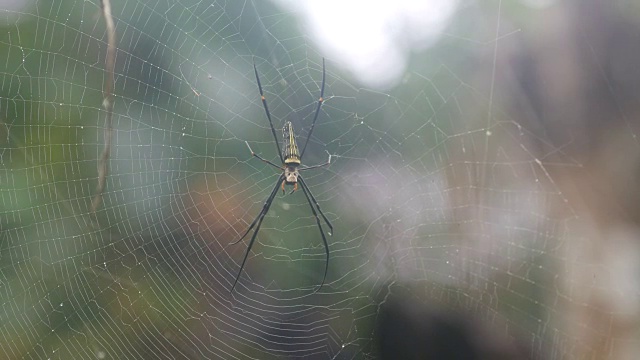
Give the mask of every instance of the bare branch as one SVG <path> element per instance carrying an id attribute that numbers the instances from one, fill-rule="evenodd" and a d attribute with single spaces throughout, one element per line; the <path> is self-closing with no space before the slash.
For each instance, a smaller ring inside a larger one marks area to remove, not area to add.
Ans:
<path id="1" fill-rule="evenodd" d="M 111 9 L 110 0 L 101 0 L 103 16 L 106 22 L 107 38 L 107 53 L 105 63 L 105 70 L 107 75 L 105 85 L 105 90 L 103 104 L 106 114 L 104 132 L 104 147 L 98 165 L 98 182 L 96 190 L 96 194 L 92 202 L 92 212 L 96 212 L 102 201 L 102 198 L 106 183 L 106 178 L 108 174 L 108 161 L 110 156 L 112 141 L 113 93 L 114 81 L 114 75 L 116 48 L 116 34 Z"/>

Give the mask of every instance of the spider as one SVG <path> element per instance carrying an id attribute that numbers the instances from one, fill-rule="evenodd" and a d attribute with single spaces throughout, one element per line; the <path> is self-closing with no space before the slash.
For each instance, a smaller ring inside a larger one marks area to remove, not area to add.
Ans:
<path id="1" fill-rule="evenodd" d="M 326 163 L 312 166 L 301 166 L 301 162 L 324 100 L 323 98 L 325 83 L 325 61 L 323 57 L 322 81 L 320 95 L 311 126 L 301 152 L 298 148 L 292 123 L 288 120 L 283 127 L 283 145 L 284 151 L 281 150 L 276 134 L 256 66 L 254 61 L 254 71 L 262 103 L 266 113 L 282 165 L 282 167 L 256 154 L 251 148 L 248 142 L 245 142 L 252 156 L 282 171 L 273 189 L 263 205 L 262 209 L 239 240 L 230 244 L 236 244 L 243 240 L 251 230 L 255 227 L 254 231 L 247 248 L 242 262 L 230 292 L 235 288 L 262 223 L 279 189 L 285 194 L 285 185 L 294 186 L 290 194 L 298 189 L 299 183 L 314 216 L 324 244 L 326 256 L 324 276 L 320 285 L 314 293 L 322 287 L 326 279 L 330 254 L 328 244 L 318 214 L 319 213 L 329 228 L 329 236 L 333 235 L 333 227 L 320 208 L 320 206 L 301 175 L 300 171 L 317 168 L 329 165 L 331 161 L 331 153 Z"/>

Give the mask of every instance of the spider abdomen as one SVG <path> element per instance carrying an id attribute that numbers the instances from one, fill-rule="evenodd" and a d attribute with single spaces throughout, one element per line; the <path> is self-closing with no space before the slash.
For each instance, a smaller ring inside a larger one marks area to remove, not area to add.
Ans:
<path id="1" fill-rule="evenodd" d="M 285 166 L 294 168 L 301 164 L 300 156 L 297 144 L 295 139 L 295 135 L 292 123 L 288 120 L 283 128 L 283 152 L 284 162 Z"/>

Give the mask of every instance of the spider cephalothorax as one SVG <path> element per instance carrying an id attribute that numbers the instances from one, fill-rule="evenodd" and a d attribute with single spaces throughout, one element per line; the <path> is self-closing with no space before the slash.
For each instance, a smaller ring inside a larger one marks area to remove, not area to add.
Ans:
<path id="1" fill-rule="evenodd" d="M 297 169 L 297 166 L 285 166 L 284 173 L 285 179 L 285 183 L 288 185 L 294 185 L 294 187 L 297 187 L 297 184 L 299 173 Z"/>
<path id="2" fill-rule="evenodd" d="M 281 151 L 265 97 L 255 63 L 254 70 L 259 91 L 275 142 L 282 166 L 265 159 L 253 152 L 247 141 L 246 144 L 252 155 L 264 162 L 282 171 L 271 193 L 265 202 L 261 211 L 240 239 L 232 244 L 236 244 L 243 240 L 250 231 L 255 227 L 253 234 L 249 243 L 239 270 L 231 290 L 235 288 L 250 251 L 264 218 L 268 211 L 280 187 L 284 190 L 285 185 L 293 185 L 292 193 L 297 189 L 299 183 L 310 206 L 320 232 L 325 247 L 326 257 L 324 277 L 316 292 L 322 287 L 327 276 L 329 257 L 329 247 L 318 216 L 319 213 L 330 230 L 329 235 L 333 234 L 333 227 L 320 208 L 320 206 L 303 179 L 299 172 L 301 171 L 329 165 L 331 160 L 331 155 L 326 163 L 312 166 L 301 166 L 301 161 L 312 133 L 322 105 L 325 85 L 325 62 L 323 58 L 322 81 L 320 95 L 312 123 L 301 152 L 298 148 L 292 123 L 287 121 L 283 129 L 283 151 Z"/>

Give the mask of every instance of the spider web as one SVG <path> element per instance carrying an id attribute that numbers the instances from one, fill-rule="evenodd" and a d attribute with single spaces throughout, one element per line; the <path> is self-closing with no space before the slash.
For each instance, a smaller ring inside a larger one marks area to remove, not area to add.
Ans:
<path id="1" fill-rule="evenodd" d="M 412 53 L 400 77 L 392 77 L 383 60 L 370 66 L 381 73 L 362 78 L 305 27 L 303 10 L 286 3 L 116 0 L 111 4 L 117 38 L 112 142 L 102 203 L 94 214 L 91 209 L 99 177 L 96 168 L 104 146 L 107 31 L 98 0 L 17 2 L 0 5 L 2 61 L 0 76 L 1 165 L 0 180 L 0 355 L 8 359 L 275 358 L 367 358 L 376 356 L 376 321 L 387 300 L 397 296 L 460 313 L 472 313 L 497 334 L 524 344 L 524 355 L 534 358 L 580 358 L 616 354 L 619 342 L 637 350 L 638 338 L 615 329 L 617 308 L 599 307 L 589 300 L 612 290 L 600 280 L 584 280 L 602 268 L 614 277 L 619 269 L 595 259 L 580 247 L 591 242 L 590 224 L 570 193 L 572 182 L 562 175 L 583 167 L 587 161 L 573 155 L 579 131 L 560 136 L 530 120 L 545 117 L 508 97 L 527 98 L 526 87 L 515 85 L 507 53 L 527 44 L 520 17 L 525 11 L 501 3 L 461 3 L 434 44 Z M 252 158 L 244 143 L 266 159 L 277 162 L 277 153 L 255 82 L 253 63 L 257 66 L 279 137 L 285 120 L 293 123 L 300 147 L 309 130 L 320 90 L 323 56 L 327 63 L 325 101 L 302 164 L 322 164 L 331 153 L 332 165 L 303 173 L 306 181 L 336 231 L 328 239 L 331 253 L 327 281 L 318 293 L 314 293 L 324 274 L 325 250 L 313 215 L 301 191 L 275 197 L 234 292 L 229 293 L 249 240 L 231 246 L 258 213 L 279 175 L 272 167 Z M 635 126 L 622 115 L 631 149 L 637 149 Z M 638 289 L 622 290 L 619 297 L 638 300 Z"/>

